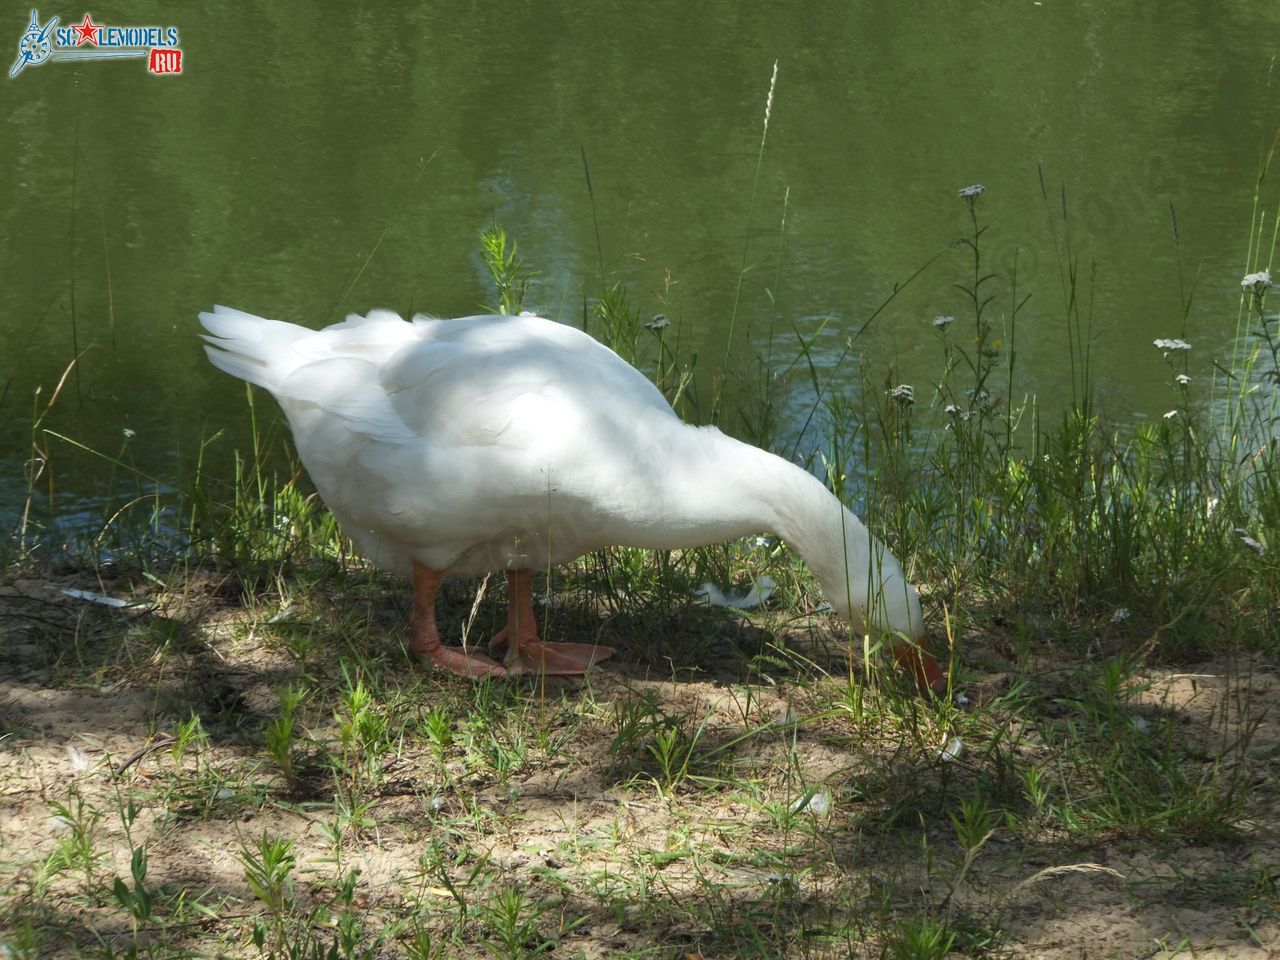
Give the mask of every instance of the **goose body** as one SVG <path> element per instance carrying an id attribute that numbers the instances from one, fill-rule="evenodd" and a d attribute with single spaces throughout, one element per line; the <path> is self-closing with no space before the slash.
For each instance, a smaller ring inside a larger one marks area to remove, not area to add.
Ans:
<path id="1" fill-rule="evenodd" d="M 898 562 L 816 478 L 794 464 L 710 428 L 684 424 L 649 379 L 596 340 L 574 328 L 530 315 L 404 320 L 390 311 L 372 311 L 318 331 L 221 307 L 201 315 L 209 358 L 218 368 L 271 392 L 288 419 L 298 452 L 322 498 L 350 538 L 373 563 L 414 578 L 416 619 L 430 619 L 430 637 L 411 636 L 411 646 L 452 671 L 475 674 L 534 668 L 576 674 L 612 651 L 573 644 L 543 644 L 535 638 L 528 574 L 611 544 L 660 549 L 688 548 L 767 530 L 782 537 L 805 558 L 833 605 L 855 628 L 897 632 L 914 643 L 902 659 L 925 685 L 938 686 L 942 671 L 918 647 L 924 632 L 919 600 Z M 441 650 L 431 610 L 440 578 L 504 570 L 512 580 L 509 654 L 504 667 L 479 655 Z"/>

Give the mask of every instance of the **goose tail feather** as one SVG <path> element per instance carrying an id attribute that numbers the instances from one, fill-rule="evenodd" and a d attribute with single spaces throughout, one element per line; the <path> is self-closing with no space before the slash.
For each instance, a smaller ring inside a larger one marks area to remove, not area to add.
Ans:
<path id="1" fill-rule="evenodd" d="M 208 333 L 202 337 L 207 343 L 205 349 L 211 362 L 223 371 L 248 382 L 274 392 L 302 358 L 296 355 L 292 345 L 301 337 L 314 332 L 294 324 L 262 318 L 236 309 L 218 305 L 210 312 L 201 312 L 198 317 Z"/>

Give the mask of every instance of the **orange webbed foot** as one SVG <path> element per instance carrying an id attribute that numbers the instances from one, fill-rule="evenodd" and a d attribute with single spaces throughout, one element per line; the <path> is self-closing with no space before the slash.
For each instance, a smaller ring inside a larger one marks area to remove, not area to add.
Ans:
<path id="1" fill-rule="evenodd" d="M 505 661 L 508 672 L 512 674 L 535 673 L 569 676 L 585 674 L 594 665 L 612 656 L 615 652 L 613 648 L 592 644 L 545 642 L 537 639 L 536 633 L 520 641 L 516 649 L 510 650 Z M 510 642 L 511 628 L 506 627 L 492 638 L 489 646 L 494 649 Z"/>
<path id="2" fill-rule="evenodd" d="M 532 602 L 531 574 L 529 570 L 509 570 L 508 575 L 508 621 L 506 626 L 493 637 L 490 644 L 491 650 L 505 644 L 511 645 L 504 662 L 510 674 L 537 674 L 572 676 L 583 675 L 594 665 L 613 655 L 613 648 L 589 644 L 544 642 L 539 639 Z"/>
<path id="3" fill-rule="evenodd" d="M 444 574 L 415 561 L 413 565 L 413 615 L 408 628 L 410 650 L 445 671 L 456 675 L 475 678 L 500 677 L 508 673 L 506 668 L 483 654 L 446 646 L 442 642 L 435 622 L 434 607 L 437 593 Z"/>
<path id="4" fill-rule="evenodd" d="M 440 645 L 431 650 L 421 651 L 421 655 L 438 667 L 455 675 L 478 678 L 506 676 L 508 672 L 506 668 L 483 654 L 477 653 L 469 653 L 461 649 Z"/>

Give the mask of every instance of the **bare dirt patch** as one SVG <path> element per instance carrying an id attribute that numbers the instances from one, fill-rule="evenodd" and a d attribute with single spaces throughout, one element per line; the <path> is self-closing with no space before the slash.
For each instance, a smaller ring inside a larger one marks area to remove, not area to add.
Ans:
<path id="1" fill-rule="evenodd" d="M 844 682 L 749 666 L 762 627 L 745 618 L 697 626 L 708 648 L 725 653 L 708 677 L 672 663 L 664 680 L 600 627 L 622 654 L 584 682 L 521 682 L 483 692 L 463 681 L 432 676 L 404 656 L 394 605 L 364 619 L 363 634 L 344 635 L 323 603 L 271 622 L 285 605 L 250 604 L 221 578 L 191 578 L 179 593 L 74 578 L 12 581 L 0 589 L 0 933 L 10 956 L 120 955 L 131 944 L 160 956 L 259 956 L 252 928 L 339 943 L 342 923 L 356 923 L 356 956 L 738 957 L 886 956 L 931 921 L 954 934 L 953 955 L 1019 957 L 1268 957 L 1280 944 L 1280 846 L 1275 838 L 1280 677 L 1269 664 L 1242 659 L 1139 671 L 1125 681 L 1134 692 L 1111 712 L 1072 689 L 1087 664 L 1051 663 L 1053 694 L 1020 712 L 1009 706 L 1016 673 L 969 683 L 972 704 L 950 718 L 908 706 L 881 717 L 852 710 Z M 1062 746 L 1071 722 L 1098 734 L 1139 738 L 1137 750 L 1183 759 L 1173 783 L 1242 792 L 1228 807 L 1219 795 L 1163 824 L 1151 799 L 1127 821 L 1123 794 L 1111 805 L 1072 795 L 1124 783 L 1069 770 L 1080 761 Z M 274 911 L 248 881 L 245 855 L 265 836 L 292 841 L 287 910 Z M 299 713 L 292 784 L 266 746 L 285 683 L 312 690 Z M 144 847 L 154 915 L 137 924 L 114 892 L 117 877 L 132 890 L 130 849 Z M 957 827 L 967 799 L 982 795 L 992 828 L 968 857 Z M 391 728 L 361 742 L 347 699 L 357 678 L 372 695 L 369 716 Z M 1022 774 L 1038 762 L 1058 774 L 1040 807 Z M 64 586 L 142 603 L 110 608 L 62 593 Z M 1070 822 L 1100 809 L 1116 822 Z M 952 735 L 962 737 L 959 757 L 941 756 Z"/>

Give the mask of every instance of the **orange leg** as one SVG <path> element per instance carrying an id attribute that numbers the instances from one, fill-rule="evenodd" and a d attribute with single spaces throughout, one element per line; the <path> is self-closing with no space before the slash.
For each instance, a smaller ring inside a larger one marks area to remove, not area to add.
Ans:
<path id="1" fill-rule="evenodd" d="M 415 561 L 413 565 L 413 594 L 412 617 L 409 628 L 409 645 L 412 652 L 427 659 L 445 671 L 458 675 L 473 677 L 504 676 L 508 672 L 505 668 L 484 655 L 442 645 L 435 620 L 435 600 L 443 574 Z"/>
<path id="2" fill-rule="evenodd" d="M 613 655 L 613 648 L 589 644 L 541 642 L 539 638 L 532 603 L 531 572 L 527 570 L 507 571 L 509 588 L 507 625 L 491 641 L 491 649 L 507 642 L 510 646 L 504 662 L 509 673 L 544 673 L 550 675 L 584 675 L 592 665 Z"/>

